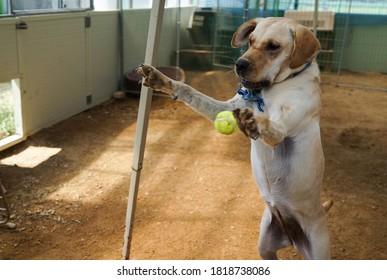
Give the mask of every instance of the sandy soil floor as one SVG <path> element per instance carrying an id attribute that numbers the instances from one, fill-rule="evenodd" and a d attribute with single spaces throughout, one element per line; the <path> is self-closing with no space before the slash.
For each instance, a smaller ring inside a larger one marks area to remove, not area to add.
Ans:
<path id="1" fill-rule="evenodd" d="M 0 178 L 8 191 L 6 195 L 12 214 L 11 221 L 17 228 L 0 225 L 0 259 L 120 259 L 122 248 L 139 97 L 132 97 L 122 100 L 113 100 L 37 133 L 24 142 L 0 153 Z M 260 221 L 264 206 L 252 177 L 249 156 L 250 140 L 239 132 L 230 136 L 220 135 L 212 128 L 212 124 L 182 104 L 162 97 L 154 97 L 150 121 L 144 162 L 138 199 L 131 254 L 131 259 L 260 259 L 257 249 Z M 322 193 L 322 199 L 333 199 L 334 205 L 327 216 L 331 237 L 333 259 L 387 259 L 387 93 L 322 84 L 323 115 L 321 123 L 323 145 L 326 158 L 326 170 Z M 202 91 L 218 99 L 225 100 L 233 96 L 237 83 L 232 72 L 212 71 L 199 75 L 193 72 L 187 73 L 187 82 Z M 22 153 L 33 147 L 43 148 L 35 157 L 45 155 L 44 148 L 58 148 L 51 157 L 34 167 L 27 164 L 33 160 Z M 292 249 L 284 249 L 278 255 L 285 259 L 300 259 L 300 255 Z M 373 79 L 386 84 L 386 75 L 373 75 Z M 352 76 L 356 81 L 360 76 Z"/>

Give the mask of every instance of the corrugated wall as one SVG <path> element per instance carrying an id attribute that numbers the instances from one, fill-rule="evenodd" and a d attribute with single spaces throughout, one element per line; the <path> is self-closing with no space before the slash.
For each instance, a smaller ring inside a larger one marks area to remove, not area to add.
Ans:
<path id="1" fill-rule="evenodd" d="M 19 73 L 18 52 L 17 35 L 15 31 L 15 20 L 6 18 L 1 20 L 0 21 L 0 82 L 4 82 L 9 80 L 15 77 L 18 77 Z"/>
<path id="2" fill-rule="evenodd" d="M 27 17 L 21 17 L 20 20 L 27 23 L 29 29 L 21 31 L 21 61 L 23 78 L 22 87 L 24 106 L 25 126 L 28 132 L 35 128 L 45 127 L 84 110 L 87 106 L 86 101 L 86 58 L 84 16 L 75 14 L 71 15 Z"/>
<path id="3" fill-rule="evenodd" d="M 119 69 L 119 51 L 118 12 L 94 12 L 90 14 L 92 18 L 91 27 L 89 30 L 89 44 L 88 48 L 89 52 L 89 71 L 90 93 L 92 93 L 92 105 L 98 104 L 106 100 L 114 90 L 118 89 L 120 76 Z"/>
<path id="4" fill-rule="evenodd" d="M 118 66 L 118 12 L 89 12 L 81 13 L 42 15 L 0 19 L 0 82 L 5 82 L 11 79 L 20 78 L 23 109 L 24 131 L 27 136 L 42 128 L 49 126 L 107 100 L 118 87 L 120 76 Z M 16 29 L 16 24 L 22 22 L 27 23 L 28 29 Z M 88 16 L 91 21 L 90 27 L 85 27 L 85 20 Z"/>

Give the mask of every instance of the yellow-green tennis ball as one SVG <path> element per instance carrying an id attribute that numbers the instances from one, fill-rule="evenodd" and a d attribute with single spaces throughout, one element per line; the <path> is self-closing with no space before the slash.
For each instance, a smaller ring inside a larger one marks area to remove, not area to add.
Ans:
<path id="1" fill-rule="evenodd" d="M 214 121 L 214 126 L 217 131 L 223 134 L 228 135 L 232 134 L 233 133 L 237 130 L 237 123 L 231 111 L 222 111 L 217 114 L 217 115 Z"/>

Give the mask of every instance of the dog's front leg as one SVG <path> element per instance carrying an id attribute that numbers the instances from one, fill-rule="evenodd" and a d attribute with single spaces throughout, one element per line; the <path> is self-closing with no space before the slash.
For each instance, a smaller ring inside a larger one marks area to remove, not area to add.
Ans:
<path id="1" fill-rule="evenodd" d="M 285 134 L 281 128 L 277 123 L 271 121 L 265 117 L 261 116 L 254 116 L 253 110 L 249 108 L 245 108 L 241 109 L 238 108 L 233 111 L 234 117 L 236 118 L 239 128 L 243 132 L 248 136 L 255 140 L 259 138 L 265 143 L 270 146 L 274 147 L 281 143 L 284 140 Z"/>
<path id="2" fill-rule="evenodd" d="M 227 101 L 218 101 L 198 91 L 186 84 L 169 78 L 152 66 L 144 64 L 137 68 L 137 72 L 144 78 L 143 84 L 154 89 L 154 90 L 161 91 L 170 95 L 173 100 L 177 100 L 183 102 L 203 115 L 211 121 L 214 121 L 217 114 L 221 111 L 229 110 L 231 111 L 237 108 L 244 107 L 247 105 L 245 101 L 237 95 L 233 98 Z"/>

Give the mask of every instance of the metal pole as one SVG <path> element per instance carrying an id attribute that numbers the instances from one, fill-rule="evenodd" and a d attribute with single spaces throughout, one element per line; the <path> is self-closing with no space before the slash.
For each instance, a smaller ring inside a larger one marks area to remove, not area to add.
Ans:
<path id="1" fill-rule="evenodd" d="M 315 0 L 314 13 L 313 27 L 313 31 L 315 35 L 316 36 L 317 36 L 318 20 L 318 0 Z"/>
<path id="2" fill-rule="evenodd" d="M 243 22 L 243 23 L 247 21 L 249 16 L 249 1 L 247 0 L 245 0 L 244 13 L 242 18 Z M 241 57 L 246 50 L 246 46 L 242 46 L 240 49 L 240 55 Z"/>
<path id="3" fill-rule="evenodd" d="M 133 222 L 135 214 L 137 196 L 144 155 L 149 116 L 152 98 L 152 89 L 142 86 L 137 123 L 136 134 L 134 148 L 132 170 L 130 184 L 126 217 L 126 225 L 124 237 L 124 245 L 122 255 L 124 259 L 128 260 L 130 256 L 130 250 L 132 235 Z M 164 10 L 165 0 L 153 0 L 149 26 L 145 58 L 145 63 L 148 64 L 155 65 L 157 61 L 158 48 L 160 39 L 160 35 Z"/>
<path id="4" fill-rule="evenodd" d="M 340 82 L 340 78 L 342 65 L 344 55 L 345 46 L 347 39 L 347 35 L 349 26 L 350 12 L 351 12 L 352 0 L 350 0 L 349 6 L 348 9 L 348 13 L 346 18 L 344 34 L 343 40 L 340 53 L 338 69 L 337 68 L 337 73 L 336 86 L 339 86 Z"/>
<path id="5" fill-rule="evenodd" d="M 119 84 L 119 88 L 120 90 L 124 90 L 124 85 L 123 87 L 124 81 L 124 76 L 123 78 L 124 72 L 124 30 L 123 11 L 123 0 L 118 1 L 119 8 L 119 57 Z"/>
<path id="6" fill-rule="evenodd" d="M 259 16 L 260 1 L 261 0 L 256 0 L 255 3 L 255 7 L 254 18 L 258 18 Z"/>
<path id="7" fill-rule="evenodd" d="M 279 12 L 280 0 L 274 0 L 273 3 L 273 15 L 274 17 L 278 17 L 279 16 Z"/>
<path id="8" fill-rule="evenodd" d="M 180 72 L 179 73 L 180 61 L 180 39 L 181 21 L 181 2 L 182 1 L 178 0 L 178 7 L 176 17 L 176 71 L 175 78 L 176 80 L 180 80 L 181 77 L 179 76 Z"/>

